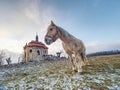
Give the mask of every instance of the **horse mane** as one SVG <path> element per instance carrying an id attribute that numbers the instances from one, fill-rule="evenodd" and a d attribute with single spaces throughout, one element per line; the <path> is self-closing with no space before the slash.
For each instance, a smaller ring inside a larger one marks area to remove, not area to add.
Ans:
<path id="1" fill-rule="evenodd" d="M 68 36 L 73 37 L 76 38 L 74 36 L 69 33 L 64 29 L 58 26 L 57 27 L 61 35 L 65 37 L 70 37 Z"/>

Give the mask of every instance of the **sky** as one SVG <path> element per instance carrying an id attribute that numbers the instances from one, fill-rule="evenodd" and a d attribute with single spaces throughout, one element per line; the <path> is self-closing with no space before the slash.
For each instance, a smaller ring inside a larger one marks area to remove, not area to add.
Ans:
<path id="1" fill-rule="evenodd" d="M 12 57 L 16 52 L 16 55 L 23 53 L 23 47 L 25 44 L 30 42 L 30 41 L 35 39 L 35 36 L 37 32 L 40 41 L 44 43 L 44 37 L 47 31 L 47 27 L 49 26 L 51 20 L 53 20 L 55 24 L 61 27 L 79 39 L 81 39 L 84 43 L 86 47 L 86 52 L 89 53 L 107 50 L 111 50 L 120 49 L 120 0 L 0 0 L 0 50 L 5 50 L 11 52 L 13 52 L 8 55 Z M 62 41 L 58 40 L 56 42 L 49 46 L 49 54 L 54 54 L 58 51 L 63 51 L 63 55 L 65 55 L 64 51 L 62 47 L 61 42 Z"/>

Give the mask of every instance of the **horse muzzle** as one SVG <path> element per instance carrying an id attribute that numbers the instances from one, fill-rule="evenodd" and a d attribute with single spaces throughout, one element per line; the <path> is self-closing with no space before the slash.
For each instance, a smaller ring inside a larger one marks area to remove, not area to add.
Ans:
<path id="1" fill-rule="evenodd" d="M 48 46 L 49 45 L 53 42 L 52 37 L 48 36 L 46 36 L 45 38 L 45 42 Z"/>

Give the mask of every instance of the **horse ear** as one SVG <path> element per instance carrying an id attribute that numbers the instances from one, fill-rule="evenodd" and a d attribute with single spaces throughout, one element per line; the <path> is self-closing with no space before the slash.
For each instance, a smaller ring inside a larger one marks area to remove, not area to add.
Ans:
<path id="1" fill-rule="evenodd" d="M 53 21 L 51 19 L 51 25 L 55 26 L 53 25 L 55 25 Z"/>

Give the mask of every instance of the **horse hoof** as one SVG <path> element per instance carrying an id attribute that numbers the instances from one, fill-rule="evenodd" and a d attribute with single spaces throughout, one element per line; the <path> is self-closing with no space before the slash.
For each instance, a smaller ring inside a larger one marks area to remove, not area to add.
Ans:
<path id="1" fill-rule="evenodd" d="M 83 75 L 85 73 L 83 72 L 79 72 L 80 75 Z"/>
<path id="2" fill-rule="evenodd" d="M 75 72 L 77 72 L 77 70 L 72 70 Z"/>

